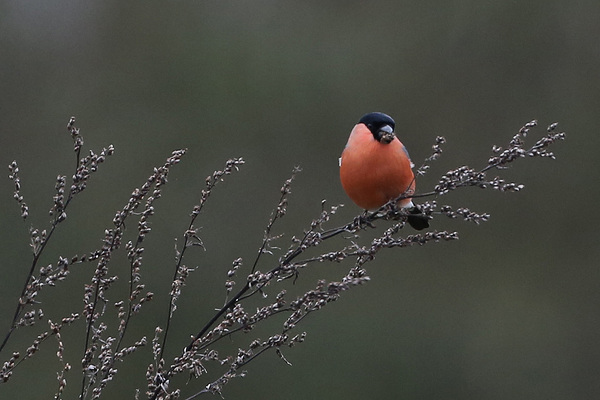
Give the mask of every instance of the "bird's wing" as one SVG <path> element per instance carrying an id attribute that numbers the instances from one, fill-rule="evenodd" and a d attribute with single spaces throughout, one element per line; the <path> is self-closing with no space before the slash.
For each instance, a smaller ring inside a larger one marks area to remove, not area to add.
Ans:
<path id="1" fill-rule="evenodd" d="M 404 145 L 402 145 L 402 149 L 408 158 L 410 162 L 410 167 L 413 168 L 415 166 L 411 159 L 407 149 Z M 341 158 L 340 160 L 340 166 L 341 164 Z"/>

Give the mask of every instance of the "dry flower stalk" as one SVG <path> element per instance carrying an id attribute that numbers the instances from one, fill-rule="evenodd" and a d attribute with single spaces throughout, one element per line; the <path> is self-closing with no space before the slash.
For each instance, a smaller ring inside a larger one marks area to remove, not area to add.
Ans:
<path id="1" fill-rule="evenodd" d="M 293 182 L 300 170 L 297 166 L 281 187 L 278 201 L 267 223 L 255 258 L 249 264 L 238 258 L 223 265 L 225 293 L 224 305 L 198 327 L 197 333 L 186 343 L 173 343 L 168 333 L 177 327 L 172 320 L 191 269 L 185 265 L 186 255 L 195 248 L 204 248 L 197 221 L 216 186 L 244 164 L 243 158 L 231 158 L 224 166 L 207 177 L 197 204 L 191 207 L 190 220 L 182 229 L 182 237 L 176 244 L 169 301 L 166 306 L 164 325 L 155 328 L 149 347 L 147 336 L 126 340 L 126 332 L 154 295 L 144 282 L 144 242 L 152 232 L 151 222 L 172 168 L 180 162 L 187 150 L 176 150 L 136 189 L 105 231 L 101 248 L 81 256 L 59 257 L 55 263 L 38 266 L 55 231 L 67 217 L 70 203 L 88 186 L 91 177 L 114 151 L 113 145 L 82 157 L 84 141 L 73 117 L 66 126 L 73 140 L 76 164 L 70 179 L 63 175 L 57 177 L 50 215 L 52 219 L 48 228 L 30 228 L 32 260 L 21 294 L 16 302 L 14 315 L 0 348 L 0 355 L 5 351 L 12 335 L 18 329 L 33 329 L 45 316 L 38 299 L 39 292 L 49 287 L 60 288 L 60 283 L 69 278 L 70 268 L 76 264 L 95 263 L 94 274 L 84 290 L 83 307 L 57 322 L 48 320 L 49 328 L 41 331 L 27 348 L 7 355 L 0 369 L 0 382 L 8 382 L 18 366 L 37 354 L 41 345 L 50 337 L 56 338 L 58 361 L 56 400 L 66 396 L 67 382 L 80 378 L 79 399 L 100 399 L 108 385 L 119 377 L 118 365 L 135 352 L 148 347 L 154 361 L 145 368 L 147 388 L 136 390 L 135 399 L 145 392 L 148 399 L 171 399 L 181 397 L 183 390 L 190 391 L 187 400 L 206 394 L 220 394 L 231 379 L 244 376 L 247 364 L 266 352 L 273 350 L 285 364 L 291 364 L 284 354 L 285 349 L 302 343 L 308 334 L 300 329 L 305 318 L 336 300 L 346 291 L 370 281 L 365 267 L 382 250 L 458 239 L 458 232 L 434 231 L 405 234 L 407 213 L 395 205 L 398 199 L 389 202 L 374 212 L 366 212 L 337 227 L 329 227 L 340 206 L 329 206 L 323 200 L 318 216 L 301 232 L 291 236 L 287 248 L 281 249 L 282 235 L 274 233 L 277 222 L 286 215 Z M 488 222 L 489 214 L 476 212 L 464 207 L 438 204 L 440 198 L 466 186 L 518 193 L 524 186 L 489 174 L 507 168 L 518 159 L 536 157 L 555 158 L 549 147 L 566 136 L 563 132 L 556 132 L 557 124 L 550 124 L 547 134 L 527 148 L 525 139 L 538 124 L 534 120 L 523 126 L 511 139 L 506 147 L 493 146 L 492 154 L 481 169 L 460 166 L 443 174 L 431 191 L 411 195 L 415 199 L 424 199 L 420 206 L 424 218 L 447 217 L 477 223 Z M 333 281 L 320 280 L 299 295 L 290 298 L 285 285 L 295 281 L 303 269 L 326 262 L 345 263 L 350 267 L 342 277 Z M 85 345 L 80 360 L 67 360 L 62 332 L 79 320 L 84 320 Z M 18 164 L 14 160 L 9 166 L 9 177 L 15 186 L 14 197 L 24 220 L 31 213 L 22 195 Z M 417 175 L 424 175 L 442 154 L 445 137 L 436 137 L 431 154 L 417 170 Z M 276 315 L 284 315 L 283 322 L 265 338 L 253 337 L 254 328 Z M 219 345 L 221 339 L 247 335 L 252 339 L 233 353 L 223 354 Z M 119 278 L 110 268 L 123 244 L 130 275 Z M 128 291 L 118 300 L 109 302 L 108 291 L 114 299 L 113 284 L 120 278 L 129 279 Z M 369 243 L 359 244 L 358 236 L 362 230 L 372 230 L 376 236 Z M 332 251 L 319 251 L 321 243 L 335 238 L 338 248 Z M 200 382 L 181 387 L 176 377 L 183 374 Z M 166 346 L 184 349 L 172 359 L 165 359 Z M 135 226 L 134 239 L 125 241 L 126 223 L 130 227 Z M 207 379 L 208 371 L 217 371 L 218 378 Z M 375 221 L 381 221 L 381 229 L 375 226 Z"/>

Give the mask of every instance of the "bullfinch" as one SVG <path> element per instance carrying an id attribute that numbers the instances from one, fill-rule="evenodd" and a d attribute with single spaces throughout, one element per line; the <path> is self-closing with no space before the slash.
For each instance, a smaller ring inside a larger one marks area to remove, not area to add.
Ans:
<path id="1" fill-rule="evenodd" d="M 415 229 L 420 230 L 429 227 L 428 220 L 413 203 L 410 197 L 415 191 L 415 178 L 412 169 L 414 165 L 411 161 L 408 152 L 395 133 L 395 121 L 388 115 L 378 112 L 365 114 L 354 127 L 351 132 L 347 143 L 340 158 L 340 177 L 343 188 L 352 201 L 365 210 L 376 209 L 393 199 L 404 196 L 397 204 L 408 211 L 407 222 Z"/>

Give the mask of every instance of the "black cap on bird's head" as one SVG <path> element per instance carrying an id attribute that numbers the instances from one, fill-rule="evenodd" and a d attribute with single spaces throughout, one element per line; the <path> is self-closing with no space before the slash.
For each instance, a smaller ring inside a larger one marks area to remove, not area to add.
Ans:
<path id="1" fill-rule="evenodd" d="M 388 115 L 380 112 L 373 112 L 364 115 L 359 121 L 359 123 L 364 123 L 371 132 L 376 140 L 384 144 L 389 144 L 394 138 L 395 121 Z"/>

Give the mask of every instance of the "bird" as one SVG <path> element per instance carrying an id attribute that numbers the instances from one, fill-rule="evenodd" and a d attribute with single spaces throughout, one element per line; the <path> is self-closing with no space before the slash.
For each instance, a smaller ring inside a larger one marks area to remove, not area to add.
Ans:
<path id="1" fill-rule="evenodd" d="M 418 206 L 413 203 L 411 197 L 415 192 L 416 184 L 414 174 L 412 170 L 414 166 L 406 148 L 398 138 L 395 132 L 395 121 L 388 115 L 381 112 L 372 112 L 364 115 L 353 128 L 346 145 L 339 160 L 341 184 L 349 198 L 357 205 L 366 210 L 377 209 L 391 200 L 402 196 L 397 205 L 408 211 L 407 221 L 415 230 L 421 230 L 429 227 L 428 221 L 430 217 L 424 216 Z"/>

